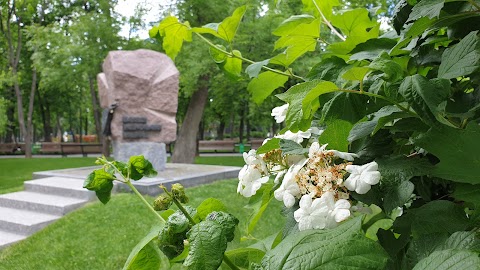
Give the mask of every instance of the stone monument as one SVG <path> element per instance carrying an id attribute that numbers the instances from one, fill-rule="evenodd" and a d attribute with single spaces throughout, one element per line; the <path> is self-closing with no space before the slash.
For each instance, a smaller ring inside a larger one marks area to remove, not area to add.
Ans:
<path id="1" fill-rule="evenodd" d="M 114 157 L 118 160 L 126 162 L 133 155 L 143 155 L 152 162 L 155 169 L 159 171 L 164 170 L 166 161 L 166 153 L 165 144 L 175 140 L 177 126 L 175 118 L 178 102 L 178 81 L 179 73 L 171 59 L 164 54 L 149 50 L 142 49 L 134 51 L 110 51 L 103 64 L 103 72 L 97 75 L 101 108 L 104 108 L 104 133 L 111 137 Z"/>

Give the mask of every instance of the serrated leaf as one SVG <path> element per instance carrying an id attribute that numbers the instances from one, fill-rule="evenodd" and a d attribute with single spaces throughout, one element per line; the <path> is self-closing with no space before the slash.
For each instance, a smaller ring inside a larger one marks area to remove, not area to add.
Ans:
<path id="1" fill-rule="evenodd" d="M 426 258 L 422 259 L 418 264 L 416 264 L 413 270 L 442 270 L 446 269 L 453 270 L 479 270 L 480 260 L 478 253 L 464 250 L 448 249 L 449 250 L 436 251 L 431 254 Z"/>
<path id="2" fill-rule="evenodd" d="M 345 72 L 341 77 L 347 80 L 358 81 L 363 81 L 365 76 L 370 70 L 370 68 L 368 67 L 353 67 Z"/>
<path id="3" fill-rule="evenodd" d="M 349 133 L 352 128 L 352 124 L 347 121 L 339 119 L 325 121 L 326 125 L 326 129 L 322 133 L 318 139 L 321 144 L 328 143 L 329 149 L 334 149 L 339 151 L 348 152 L 348 146 L 349 144 L 347 140 Z"/>
<path id="4" fill-rule="evenodd" d="M 379 58 L 377 58 L 368 66 L 370 69 L 378 71 L 383 72 L 382 78 L 386 81 L 391 82 L 396 82 L 402 79 L 404 71 L 400 65 L 394 61 L 389 59 Z"/>
<path id="5" fill-rule="evenodd" d="M 310 81 L 315 79 L 327 81 L 336 81 L 343 68 L 347 66 L 347 65 L 343 59 L 336 57 L 332 57 L 323 60 L 319 63 L 314 66 L 309 72 L 307 77 Z"/>
<path id="6" fill-rule="evenodd" d="M 343 223 L 335 228 L 327 230 L 309 230 L 288 235 L 277 247 L 266 253 L 262 261 L 262 268 L 270 270 L 279 269 L 336 269 L 340 266 L 345 269 L 384 269 L 388 260 L 388 256 L 378 243 L 365 237 L 361 227 L 361 217 L 357 217 Z"/>
<path id="7" fill-rule="evenodd" d="M 315 2 L 314 4 L 312 0 L 302 0 L 303 6 L 305 11 L 311 11 L 318 15 L 318 16 L 315 17 L 320 17 L 317 7 L 318 6 L 327 20 L 330 20 L 333 14 L 334 7 L 339 6 L 340 6 L 340 2 L 337 0 L 314 0 Z"/>
<path id="8" fill-rule="evenodd" d="M 397 43 L 395 40 L 387 38 L 378 38 L 374 39 L 370 39 L 363 43 L 357 45 L 354 50 L 351 51 L 350 61 L 372 60 L 376 58 L 384 52 L 390 51 Z"/>
<path id="9" fill-rule="evenodd" d="M 450 94 L 450 82 L 445 79 L 436 79 L 430 80 L 418 74 L 417 75 L 406 77 L 400 86 L 399 91 L 409 104 L 428 126 L 439 126 L 438 123 L 439 122 L 445 125 L 451 125 L 444 117 L 444 110 L 440 105 L 445 102 Z"/>
<path id="10" fill-rule="evenodd" d="M 227 210 L 225 205 L 220 200 L 213 198 L 209 198 L 205 200 L 197 207 L 197 213 L 194 219 L 201 220 L 205 220 L 208 214 L 214 211 L 225 211 Z"/>
<path id="11" fill-rule="evenodd" d="M 260 73 L 257 78 L 252 79 L 248 85 L 247 89 L 252 95 L 252 100 L 258 104 L 262 103 L 272 92 L 278 88 L 283 87 L 288 80 L 287 76 L 276 73 L 269 71 L 265 71 L 267 72 Z"/>
<path id="12" fill-rule="evenodd" d="M 432 171 L 432 166 L 426 158 L 407 158 L 403 156 L 393 156 L 388 158 L 375 160 L 377 161 L 382 178 L 381 181 L 382 194 L 384 194 L 383 208 L 387 214 L 388 213 L 398 207 L 402 207 L 405 203 L 409 201 L 414 190 L 414 185 L 409 181 L 412 177 L 417 176 L 427 175 Z"/>
<path id="13" fill-rule="evenodd" d="M 280 143 L 280 138 L 271 138 L 264 144 L 258 148 L 256 153 L 259 154 L 267 153 L 268 152 L 272 150 L 278 149 L 280 148 L 279 141 Z"/>
<path id="14" fill-rule="evenodd" d="M 298 131 L 300 128 L 297 124 L 306 119 L 310 119 L 320 106 L 318 98 L 320 95 L 336 91 L 338 88 L 334 83 L 326 81 L 316 80 L 300 83 L 290 88 L 287 92 L 277 95 L 278 98 L 290 104 L 287 112 L 286 121 L 285 121 L 287 128 L 294 132 Z"/>
<path id="15" fill-rule="evenodd" d="M 300 15 L 294 15 L 287 19 L 282 22 L 272 33 L 273 34 L 279 36 L 284 36 L 290 34 L 295 31 L 298 26 L 302 24 L 308 24 L 315 20 L 315 17 L 307 14 L 304 14 Z"/>
<path id="16" fill-rule="evenodd" d="M 301 147 L 303 146 L 291 140 L 281 139 L 279 144 L 283 154 L 286 155 L 301 155 L 305 153 L 308 153 L 308 149 Z"/>
<path id="17" fill-rule="evenodd" d="M 478 231 L 472 230 L 474 231 L 462 231 L 453 233 L 443 244 L 439 249 L 439 250 L 444 249 L 458 249 L 478 251 L 480 250 L 480 240 L 478 236 Z"/>
<path id="18" fill-rule="evenodd" d="M 367 103 L 369 99 L 367 96 L 353 93 L 349 93 L 339 92 L 324 105 L 322 111 L 322 121 L 325 121 L 333 119 L 340 119 L 348 121 L 353 124 L 357 122 L 365 116 L 368 112 L 367 107 Z"/>
<path id="19" fill-rule="evenodd" d="M 158 30 L 160 34 L 163 38 L 163 47 L 167 55 L 174 60 L 178 54 L 182 47 L 184 40 L 189 42 L 192 40 L 190 28 L 188 22 L 183 24 L 179 22 L 177 18 L 173 16 L 169 16 L 162 20 L 158 26 Z"/>
<path id="20" fill-rule="evenodd" d="M 351 130 L 347 141 L 352 142 L 361 138 L 372 135 L 381 128 L 389 121 L 407 116 L 406 114 L 397 114 L 403 111 L 395 106 L 385 106 L 378 111 L 368 116 L 370 120 L 356 123 Z M 383 119 L 383 121 L 379 122 Z"/>
<path id="21" fill-rule="evenodd" d="M 170 269 L 170 264 L 167 257 L 160 251 L 158 247 L 153 240 L 157 237 L 162 227 L 155 227 L 150 231 L 148 235 L 143 238 L 133 249 L 130 254 L 122 270 L 139 270 L 162 269 Z"/>
<path id="22" fill-rule="evenodd" d="M 130 178 L 133 180 L 138 180 L 145 176 L 148 177 L 154 177 L 157 175 L 157 171 L 153 168 L 153 165 L 142 155 L 138 155 L 140 156 L 131 156 L 128 163 L 130 170 Z"/>
<path id="23" fill-rule="evenodd" d="M 227 239 L 221 225 L 213 221 L 203 221 L 191 227 L 192 228 L 187 234 L 190 245 L 189 253 L 183 264 L 190 269 L 197 270 L 216 269 L 221 265 L 225 251 L 227 247 Z"/>
<path id="24" fill-rule="evenodd" d="M 113 188 L 113 182 L 108 182 L 107 184 L 100 189 L 95 191 L 97 198 L 104 204 L 108 203 L 111 197 L 111 192 Z"/>
<path id="25" fill-rule="evenodd" d="M 407 20 L 411 12 L 412 8 L 408 3 L 407 0 L 400 0 L 396 5 L 394 9 L 393 24 L 394 28 L 399 35 L 400 31 Z"/>
<path id="26" fill-rule="evenodd" d="M 227 240 L 229 242 L 233 240 L 234 238 L 234 233 L 235 229 L 239 222 L 237 218 L 230 214 L 222 211 L 214 211 L 207 215 L 206 220 L 214 221 L 215 222 L 222 226 L 224 232 Z"/>
<path id="27" fill-rule="evenodd" d="M 265 253 L 265 251 L 250 247 L 245 247 L 247 248 L 240 248 L 232 250 L 227 251 L 225 254 L 236 266 L 246 269 L 250 266 L 250 263 L 260 263 Z"/>
<path id="28" fill-rule="evenodd" d="M 480 144 L 477 142 L 480 137 L 480 128 L 478 124 L 471 122 L 465 130 L 446 127 L 440 129 L 432 128 L 429 131 L 415 139 L 415 144 L 433 154 L 441 161 L 436 165 L 432 173 L 435 176 L 457 182 L 473 184 L 480 184 Z"/>
<path id="29" fill-rule="evenodd" d="M 249 76 L 249 78 L 256 78 L 260 72 L 263 66 L 267 66 L 270 60 L 271 59 L 267 59 L 259 62 L 256 62 L 248 66 L 245 70 L 245 71 Z"/>
<path id="30" fill-rule="evenodd" d="M 427 17 L 431 19 L 434 18 L 438 18 L 440 14 L 440 12 L 444 5 L 445 0 L 421 0 L 413 7 L 411 12 L 407 21 L 413 21 L 419 19 L 423 17 Z"/>
<path id="31" fill-rule="evenodd" d="M 480 185 L 475 185 L 459 183 L 455 185 L 455 190 L 452 195 L 456 200 L 464 201 L 473 204 L 476 209 L 480 209 Z"/>
<path id="32" fill-rule="evenodd" d="M 472 73 L 479 68 L 480 64 L 480 39 L 478 36 L 478 30 L 470 33 L 466 36 L 457 44 L 445 50 L 442 56 L 442 61 L 439 67 L 438 76 L 440 78 L 451 79 L 462 76 L 468 75 Z"/>
<path id="33" fill-rule="evenodd" d="M 246 6 L 242 6 L 238 8 L 233 12 L 232 16 L 226 18 L 219 24 L 218 29 L 218 33 L 220 37 L 229 43 L 231 43 L 237 31 L 240 21 L 241 21 L 246 10 Z"/>
<path id="34" fill-rule="evenodd" d="M 375 241 L 378 241 L 377 233 L 379 229 L 388 230 L 392 227 L 393 223 L 393 220 L 389 219 L 380 219 L 373 223 L 366 231 L 366 237 L 367 237 Z"/>
<path id="35" fill-rule="evenodd" d="M 90 173 L 87 178 L 84 182 L 83 187 L 89 189 L 89 190 L 98 191 L 103 189 L 111 183 L 115 179 L 114 175 L 111 174 L 107 172 L 102 169 L 97 169 Z"/>
<path id="36" fill-rule="evenodd" d="M 241 75 L 242 67 L 242 60 L 238 57 L 241 57 L 241 53 L 237 50 L 233 50 L 232 52 L 236 57 L 232 57 L 228 56 L 223 63 L 219 64 L 219 65 L 229 78 L 234 80 L 238 79 Z"/>

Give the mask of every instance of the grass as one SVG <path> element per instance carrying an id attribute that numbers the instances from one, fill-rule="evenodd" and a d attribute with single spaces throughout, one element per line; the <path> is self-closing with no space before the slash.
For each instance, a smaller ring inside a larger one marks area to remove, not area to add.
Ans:
<path id="1" fill-rule="evenodd" d="M 155 217 L 143 206 L 138 198 L 131 194 L 120 194 L 112 197 L 111 201 L 106 205 L 96 202 L 71 213 L 48 227 L 25 240 L 0 252 L 0 269 L 30 270 L 35 269 L 99 269 L 105 270 L 112 269 L 121 269 L 131 250 L 141 238 L 147 234 L 149 230 L 156 222 Z M 249 210 L 243 207 L 247 203 L 246 199 L 235 193 L 237 181 L 232 179 L 187 189 L 187 194 L 190 198 L 190 205 L 197 206 L 206 198 L 213 197 L 221 200 L 226 203 L 229 212 L 233 214 L 242 221 L 246 220 L 249 214 Z M 268 236 L 282 229 L 284 222 L 280 214 L 281 203 L 274 200 L 268 208 L 253 234 L 259 239 Z M 238 237 L 241 233 L 237 230 L 237 236 L 235 241 L 229 248 L 248 245 L 250 242 L 239 242 Z M 241 228 L 245 228 L 245 224 L 240 224 Z M 154 198 L 148 198 L 150 202 Z"/>
<path id="2" fill-rule="evenodd" d="M 34 158 L 30 159 L 18 158 L 5 158 L 0 159 L 0 194 L 23 190 L 23 181 L 32 180 L 32 172 L 58 169 L 94 166 L 94 162 L 97 158 L 77 158 L 70 157 L 66 158 Z M 195 163 L 200 164 L 220 165 L 229 166 L 244 166 L 243 156 L 227 156 L 215 157 L 211 157 L 197 157 Z"/>

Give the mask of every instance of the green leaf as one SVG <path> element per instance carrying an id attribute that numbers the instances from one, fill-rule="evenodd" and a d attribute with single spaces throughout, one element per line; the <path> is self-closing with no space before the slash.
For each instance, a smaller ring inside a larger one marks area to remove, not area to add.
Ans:
<path id="1" fill-rule="evenodd" d="M 465 249 L 469 250 L 478 251 L 480 250 L 480 240 L 478 236 L 478 231 L 472 230 L 474 231 L 462 231 L 453 233 L 445 242 L 439 249 Z"/>
<path id="2" fill-rule="evenodd" d="M 381 77 L 386 81 L 391 82 L 396 82 L 402 79 L 404 71 L 400 65 L 394 61 L 389 59 L 379 58 L 377 58 L 368 66 L 370 69 L 382 72 L 385 74 Z"/>
<path id="3" fill-rule="evenodd" d="M 249 78 L 256 78 L 260 72 L 263 66 L 267 66 L 270 60 L 271 59 L 267 59 L 259 62 L 256 62 L 248 66 L 245 71 L 249 76 Z"/>
<path id="4" fill-rule="evenodd" d="M 320 136 L 318 140 L 322 143 L 328 143 L 329 149 L 335 149 L 339 151 L 348 152 L 348 146 L 349 144 L 347 138 L 352 127 L 351 123 L 347 121 L 339 119 L 332 119 L 325 122 L 326 128 Z"/>
<path id="5" fill-rule="evenodd" d="M 347 65 L 343 59 L 336 57 L 332 57 L 323 60 L 319 63 L 314 66 L 309 72 L 307 77 L 310 81 L 315 79 L 327 81 L 336 81 L 338 77 L 341 72 Z"/>
<path id="6" fill-rule="evenodd" d="M 261 154 L 266 153 L 272 150 L 279 149 L 280 147 L 280 138 L 271 138 L 264 144 L 258 148 L 256 152 L 257 154 Z"/>
<path id="7" fill-rule="evenodd" d="M 106 187 L 110 185 L 115 178 L 114 175 L 111 174 L 107 172 L 102 169 L 97 169 L 90 173 L 87 178 L 84 182 L 83 187 L 88 189 L 89 190 L 98 191 L 102 190 Z"/>
<path id="8" fill-rule="evenodd" d="M 432 173 L 435 176 L 457 182 L 475 184 L 480 184 L 480 143 L 477 142 L 480 137 L 480 128 L 478 124 L 471 122 L 465 130 L 446 127 L 439 129 L 431 128 L 429 131 L 415 139 L 415 144 L 433 154 L 441 161 L 436 165 Z"/>
<path id="9" fill-rule="evenodd" d="M 341 77 L 347 80 L 358 81 L 363 81 L 365 76 L 370 70 L 370 68 L 368 67 L 353 67 L 345 72 Z"/>
<path id="10" fill-rule="evenodd" d="M 475 185 L 459 183 L 455 185 L 455 190 L 452 195 L 456 200 L 464 201 L 473 204 L 476 209 L 480 209 L 480 185 Z"/>
<path id="11" fill-rule="evenodd" d="M 381 181 L 382 193 L 384 196 L 383 207 L 386 213 L 388 213 L 398 207 L 401 207 L 409 201 L 414 190 L 414 185 L 409 180 L 415 176 L 427 175 L 432 171 L 432 166 L 426 158 L 407 158 L 403 156 L 392 156 L 388 158 L 380 159 L 375 160 L 379 166 L 379 171 L 382 177 Z"/>
<path id="12" fill-rule="evenodd" d="M 309 230 L 288 235 L 277 247 L 266 253 L 262 261 L 262 268 L 270 270 L 279 269 L 337 269 L 340 265 L 342 269 L 384 269 L 388 260 L 388 256 L 378 243 L 365 237 L 361 227 L 361 221 L 362 217 L 357 217 L 343 223 L 335 228 L 327 230 Z"/>
<path id="13" fill-rule="evenodd" d="M 390 51 L 396 44 L 396 41 L 392 39 L 386 38 L 377 38 L 375 39 L 370 39 L 363 43 L 357 45 L 354 50 L 351 51 L 350 61 L 373 60 L 377 58 L 381 53 Z"/>
<path id="14" fill-rule="evenodd" d="M 436 79 L 430 80 L 418 74 L 417 75 L 406 77 L 400 86 L 399 91 L 415 111 L 427 125 L 434 126 L 439 126 L 438 123 L 439 122 L 445 125 L 451 125 L 444 117 L 444 111 L 441 105 L 446 103 L 447 98 L 450 94 L 450 81 L 443 79 Z"/>
<path id="15" fill-rule="evenodd" d="M 288 80 L 288 76 L 283 75 L 269 71 L 265 71 L 267 72 L 260 73 L 257 78 L 252 79 L 248 84 L 247 89 L 252 95 L 253 100 L 258 104 L 262 103 L 272 92 L 278 88 L 283 87 Z"/>
<path id="16" fill-rule="evenodd" d="M 170 269 L 170 265 L 167 257 L 161 252 L 156 244 L 153 240 L 157 237 L 162 227 L 155 227 L 150 231 L 148 235 L 143 238 L 133 249 L 130 254 L 122 270 L 139 270 L 162 269 Z"/>
<path id="17" fill-rule="evenodd" d="M 421 235 L 436 233 L 447 233 L 451 234 L 455 232 L 465 230 L 469 225 L 468 219 L 462 207 L 452 202 L 443 200 L 436 200 L 430 202 L 415 210 L 410 212 L 413 216 L 412 221 L 412 232 L 414 237 Z M 438 225 L 442 223 L 442 227 Z"/>
<path id="18" fill-rule="evenodd" d="M 366 237 L 367 237 L 375 241 L 378 241 L 377 233 L 379 229 L 388 230 L 392 227 L 393 223 L 393 220 L 391 219 L 380 219 L 373 223 L 366 231 Z"/>
<path id="19" fill-rule="evenodd" d="M 260 263 L 265 253 L 265 251 L 250 247 L 245 247 L 247 248 L 240 248 L 232 250 L 227 251 L 225 254 L 235 265 L 243 268 L 248 269 L 250 263 Z"/>
<path id="20" fill-rule="evenodd" d="M 431 254 L 426 258 L 422 259 L 412 270 L 442 270 L 446 269 L 453 270 L 479 270 L 480 260 L 478 253 L 470 251 L 462 250 L 450 249 L 446 249 L 448 250 L 436 251 Z"/>
<path id="21" fill-rule="evenodd" d="M 222 63 L 226 60 L 227 56 L 227 55 L 218 49 L 219 48 L 223 50 L 226 50 L 225 46 L 219 44 L 215 44 L 216 47 L 209 47 L 209 49 L 210 55 L 217 64 Z"/>
<path id="22" fill-rule="evenodd" d="M 292 33 L 296 31 L 298 26 L 304 24 L 308 24 L 315 20 L 315 17 L 307 14 L 304 14 L 300 15 L 294 15 L 287 19 L 282 22 L 272 33 L 273 34 L 279 36 L 284 36 Z"/>
<path id="23" fill-rule="evenodd" d="M 438 18 L 440 14 L 440 12 L 444 5 L 445 0 L 421 0 L 413 7 L 412 12 L 411 12 L 407 21 L 413 21 L 419 19 L 423 17 L 427 17 L 431 19 L 434 18 Z"/>
<path id="24" fill-rule="evenodd" d="M 130 176 L 130 178 L 134 180 L 138 180 L 142 178 L 143 176 L 150 177 L 154 177 L 157 175 L 157 171 L 154 169 L 152 164 L 146 159 L 145 159 L 143 155 L 138 155 L 140 156 L 131 156 L 129 160 Z"/>
<path id="25" fill-rule="evenodd" d="M 336 91 L 338 88 L 334 83 L 326 81 L 316 80 L 300 83 L 290 88 L 287 92 L 275 96 L 289 104 L 286 119 L 286 127 L 293 132 L 299 131 L 300 127 L 294 126 L 304 119 L 308 119 L 312 117 L 320 105 L 318 98 L 320 95 Z"/>
<path id="26" fill-rule="evenodd" d="M 107 184 L 100 189 L 95 191 L 97 198 L 104 204 L 108 203 L 111 197 L 111 192 L 113 188 L 113 182 L 108 182 Z"/>
<path id="27" fill-rule="evenodd" d="M 227 75 L 229 77 L 233 79 L 237 79 L 241 77 L 242 67 L 242 63 L 241 56 L 242 58 L 241 52 L 237 50 L 232 50 L 232 54 L 237 57 L 227 57 L 226 61 L 223 63 L 222 68 Z"/>
<path id="28" fill-rule="evenodd" d="M 217 30 L 220 37 L 229 43 L 231 43 L 237 31 L 240 21 L 241 21 L 246 10 L 246 6 L 242 6 L 238 8 L 233 12 L 232 16 L 225 18 L 219 25 Z"/>
<path id="29" fill-rule="evenodd" d="M 308 149 L 301 147 L 303 146 L 291 140 L 281 139 L 279 144 L 283 154 L 286 155 L 301 155 L 305 153 L 308 153 Z"/>
<path id="30" fill-rule="evenodd" d="M 315 50 L 318 38 L 320 34 L 320 21 L 321 20 L 317 19 L 309 23 L 303 23 L 296 26 L 293 30 L 276 41 L 274 48 L 276 50 L 282 48 L 286 48 L 284 52 L 270 59 L 270 63 L 275 64 L 282 65 L 286 67 L 290 66 L 295 60 L 305 54 L 306 52 Z"/>
<path id="31" fill-rule="evenodd" d="M 402 111 L 395 106 L 385 106 L 378 111 L 370 115 L 369 116 L 370 120 L 356 123 L 351 130 L 348 139 L 349 143 L 364 137 L 373 135 L 389 121 L 393 121 L 395 119 L 400 118 L 407 115 L 401 114 L 402 115 L 397 114 Z M 380 120 L 382 120 L 380 124 Z"/>
<path id="32" fill-rule="evenodd" d="M 198 221 L 205 220 L 208 214 L 214 211 L 225 211 L 227 210 L 225 205 L 220 200 L 213 198 L 209 198 L 205 200 L 197 207 L 197 213 L 194 218 L 194 219 Z"/>
<path id="33" fill-rule="evenodd" d="M 312 11 L 319 16 L 320 16 L 316 6 L 318 6 L 327 20 L 330 20 L 333 14 L 334 7 L 339 6 L 340 6 L 340 2 L 337 0 L 313 0 L 315 1 L 309 0 L 302 0 L 303 5 L 305 10 L 308 11 Z"/>
<path id="34" fill-rule="evenodd" d="M 190 27 L 188 22 L 180 23 L 176 17 L 172 16 L 167 16 L 158 26 L 158 30 L 160 34 L 163 38 L 163 47 L 167 55 L 174 60 L 178 54 L 182 47 L 184 41 L 190 42 L 192 40 Z"/>
<path id="35" fill-rule="evenodd" d="M 221 265 L 225 251 L 227 247 L 227 239 L 224 231 L 221 225 L 213 221 L 203 221 L 191 227 L 192 228 L 187 234 L 190 245 L 189 253 L 183 264 L 189 268 L 187 269 L 200 270 L 216 269 Z"/>
<path id="36" fill-rule="evenodd" d="M 462 39 L 459 43 L 445 50 L 442 56 L 442 61 L 439 67 L 438 76 L 440 78 L 451 79 L 462 76 L 468 75 L 472 73 L 479 68 L 480 64 L 480 44 L 478 35 L 478 31 L 474 31 L 469 34 Z"/>
<path id="37" fill-rule="evenodd" d="M 225 212 L 219 211 L 214 211 L 209 214 L 206 218 L 206 220 L 214 221 L 215 222 L 222 226 L 223 229 L 227 240 L 229 242 L 233 240 L 234 238 L 234 233 L 235 229 L 239 222 L 237 218 L 230 214 Z"/>
<path id="38" fill-rule="evenodd" d="M 324 105 L 322 111 L 322 121 L 326 121 L 332 119 L 340 119 L 348 121 L 353 124 L 357 122 L 365 116 L 368 112 L 367 108 L 369 99 L 369 97 L 362 95 L 350 93 L 339 92 Z"/>
<path id="39" fill-rule="evenodd" d="M 177 233 L 181 233 L 187 230 L 190 224 L 189 221 L 182 211 L 178 210 L 177 211 L 168 217 L 167 224 L 168 222 L 167 226 L 169 226 L 172 233 L 177 234 Z"/>
<path id="40" fill-rule="evenodd" d="M 248 219 L 247 224 L 248 224 L 246 234 L 249 235 L 252 233 L 255 227 L 262 216 L 264 212 L 273 198 L 273 193 L 272 191 L 273 185 L 268 183 L 263 185 L 257 193 L 250 199 L 248 205 L 244 206 L 249 209 L 251 213 Z"/>

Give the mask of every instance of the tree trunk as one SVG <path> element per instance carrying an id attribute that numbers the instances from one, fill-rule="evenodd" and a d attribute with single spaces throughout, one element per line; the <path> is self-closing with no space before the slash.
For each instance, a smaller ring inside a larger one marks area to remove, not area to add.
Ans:
<path id="1" fill-rule="evenodd" d="M 192 164 L 194 161 L 196 150 L 196 140 L 199 129 L 199 126 L 207 100 L 208 94 L 208 86 L 207 82 L 209 77 L 206 75 L 200 78 L 198 90 L 192 95 L 189 105 L 176 142 L 171 161 L 174 163 L 187 163 Z"/>
<path id="2" fill-rule="evenodd" d="M 94 84 L 94 80 L 91 75 L 90 77 L 89 75 L 89 84 L 91 99 L 92 104 L 95 127 L 96 134 L 99 142 L 103 141 L 102 137 L 101 115 L 101 111 L 98 100 L 96 90 Z M 106 156 L 107 156 L 106 153 L 102 153 Z"/>
<path id="3" fill-rule="evenodd" d="M 217 138 L 218 140 L 222 140 L 224 139 L 224 135 L 225 125 L 226 125 L 225 120 L 221 119 L 219 125 L 217 129 Z"/>
<path id="4" fill-rule="evenodd" d="M 38 99 L 38 105 L 40 109 L 40 113 L 42 118 L 44 137 L 44 141 L 47 142 L 51 142 L 52 140 L 52 133 L 51 118 L 50 109 L 47 102 L 44 100 L 39 90 L 35 93 L 37 93 Z"/>
<path id="5" fill-rule="evenodd" d="M 240 112 L 240 118 L 239 135 L 239 142 L 242 143 L 243 141 L 244 125 L 245 121 L 245 108 L 243 105 Z"/>
<path id="6" fill-rule="evenodd" d="M 5 138 L 5 143 L 10 143 L 14 142 L 15 126 L 15 107 L 13 106 L 13 96 L 12 99 L 10 99 L 12 102 L 12 103 L 8 105 L 6 115 L 7 113 L 7 119 L 8 123 L 7 124 L 7 128 Z M 12 87 L 11 92 L 14 92 L 13 88 Z"/>
<path id="7" fill-rule="evenodd" d="M 31 144 L 32 146 L 33 129 L 33 125 L 32 123 L 33 119 L 34 100 L 37 82 L 37 73 L 35 68 L 33 68 L 32 75 L 32 83 L 29 102 L 27 118 L 27 123 L 25 141 L 25 157 L 27 158 L 31 158 L 32 156 L 32 149 Z"/>

